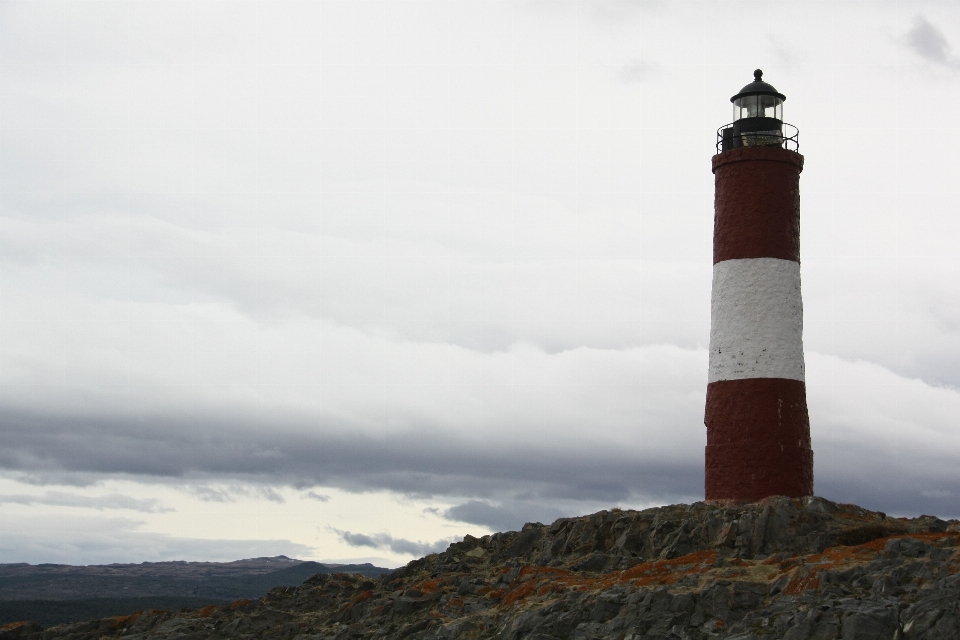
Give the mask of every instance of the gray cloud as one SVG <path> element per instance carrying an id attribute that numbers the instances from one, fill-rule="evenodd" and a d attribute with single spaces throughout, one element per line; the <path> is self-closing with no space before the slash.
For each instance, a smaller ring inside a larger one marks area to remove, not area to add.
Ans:
<path id="1" fill-rule="evenodd" d="M 218 502 L 222 503 L 235 501 L 235 496 L 230 492 L 222 489 L 205 486 L 191 486 L 187 488 L 188 492 L 199 499 L 206 502 Z"/>
<path id="2" fill-rule="evenodd" d="M 334 486 L 350 491 L 391 490 L 416 496 L 471 497 L 441 514 L 446 518 L 501 529 L 515 529 L 529 520 L 551 521 L 554 517 L 606 506 L 691 501 L 702 496 L 702 439 L 696 413 L 679 425 L 656 412 L 646 414 L 645 422 L 663 425 L 658 429 L 641 429 L 656 446 L 643 447 L 644 439 L 623 447 L 587 437 L 578 446 L 544 440 L 527 442 L 499 432 L 478 440 L 463 433 L 413 425 L 407 430 L 374 436 L 334 422 L 300 426 L 290 417 L 284 431 L 261 428 L 255 416 L 225 418 L 212 414 L 196 423 L 157 418 L 139 423 L 135 431 L 118 418 L 68 418 L 5 410 L 0 419 L 0 434 L 5 444 L 0 457 L 3 468 L 33 475 L 106 474 L 188 480 L 194 493 L 212 499 L 230 499 L 231 484 L 222 480 L 205 483 L 190 478 L 235 478 L 259 485 Z M 808 354 L 808 395 L 815 453 L 816 490 L 821 495 L 899 514 L 936 513 L 944 517 L 958 515 L 950 496 L 960 495 L 952 417 L 960 408 L 960 392 L 901 378 L 879 366 Z M 687 440 L 674 438 L 682 456 L 658 443 L 664 429 L 673 434 L 688 433 Z M 693 386 L 682 397 L 693 406 L 702 406 L 702 390 Z M 267 500 L 271 489 L 256 494 Z"/>
<path id="3" fill-rule="evenodd" d="M 631 0 L 605 0 L 601 2 L 591 2 L 584 5 L 580 3 L 575 4 L 587 9 L 600 23 L 606 26 L 612 24 L 622 28 L 628 28 L 636 24 L 636 20 L 640 18 L 641 12 L 649 13 L 660 8 L 658 0 L 646 0 L 642 3 Z"/>
<path id="4" fill-rule="evenodd" d="M 650 76 L 658 71 L 658 66 L 648 61 L 642 59 L 633 61 L 623 66 L 620 72 L 621 79 L 627 82 L 642 82 L 650 78 Z"/>
<path id="5" fill-rule="evenodd" d="M 261 499 L 277 503 L 285 503 L 284 497 L 274 489 L 268 486 L 256 486 L 232 484 L 220 486 L 216 485 L 191 485 L 185 487 L 186 491 L 200 500 L 208 502 L 234 502 L 240 497 Z"/>
<path id="6" fill-rule="evenodd" d="M 382 533 L 371 535 L 350 532 L 331 528 L 347 544 L 354 547 L 365 547 L 381 549 L 389 549 L 395 553 L 417 556 L 422 556 L 446 550 L 450 543 L 456 541 L 457 538 L 444 539 L 432 542 L 413 541 L 401 538 L 396 538 L 386 533 Z"/>
<path id="7" fill-rule="evenodd" d="M 259 495 L 263 497 L 263 499 L 273 502 L 278 503 L 285 503 L 285 498 L 278 492 L 270 487 L 262 487 L 259 491 Z"/>
<path id="8" fill-rule="evenodd" d="M 210 474 L 305 486 L 334 486 L 357 491 L 387 489 L 418 495 L 471 495 L 500 498 L 525 493 L 556 500 L 623 501 L 640 496 L 652 500 L 698 495 L 701 490 L 701 463 L 693 454 L 689 460 L 670 461 L 645 458 L 642 452 L 584 446 L 578 451 L 549 447 L 543 452 L 524 444 L 508 451 L 493 443 L 479 446 L 453 434 L 427 429 L 377 438 L 362 435 L 338 436 L 331 424 L 319 432 L 295 431 L 280 434 L 251 427 L 238 432 L 234 424 L 226 427 L 213 417 L 204 420 L 200 433 L 192 424 L 163 419 L 140 425 L 136 432 L 128 431 L 124 422 L 72 418 L 67 420 L 4 412 L 0 428 L 6 446 L 0 454 L 0 465 L 12 471 L 36 472 L 37 468 L 60 472 L 99 473 L 180 478 Z M 202 484 L 189 489 L 195 496 L 212 501 L 227 501 L 245 488 Z"/>
<path id="9" fill-rule="evenodd" d="M 802 58 L 802 54 L 792 44 L 788 44 L 780 35 L 769 35 L 768 40 L 769 46 L 777 60 L 781 69 L 788 70 L 800 59 Z"/>
<path id="10" fill-rule="evenodd" d="M 614 26 L 623 29 L 634 25 L 642 11 L 649 12 L 660 8 L 662 4 L 661 0 L 645 0 L 641 2 L 634 0 L 603 0 L 584 3 L 571 0 L 521 0 L 515 5 L 535 16 L 558 15 L 580 19 L 587 17 L 600 27 L 607 28 Z"/>
<path id="11" fill-rule="evenodd" d="M 920 56 L 928 61 L 957 68 L 958 60 L 952 55 L 949 43 L 942 31 L 922 16 L 918 16 L 915 20 L 914 25 L 906 35 L 905 40 L 907 46 Z"/>
<path id="12" fill-rule="evenodd" d="M 76 494 L 53 491 L 49 491 L 41 495 L 17 494 L 0 494 L 0 503 L 31 505 L 32 504 L 86 508 L 99 510 L 110 509 L 123 509 L 151 513 L 175 512 L 174 508 L 163 506 L 157 499 L 137 499 L 123 494 L 115 493 L 99 496 L 85 496 Z"/>
<path id="13" fill-rule="evenodd" d="M 548 504 L 515 501 L 507 504 L 495 505 L 479 500 L 472 500 L 445 510 L 440 515 L 449 520 L 481 525 L 497 531 L 519 530 L 525 524 L 529 522 L 540 522 L 549 524 L 559 518 L 577 515 Z"/>
<path id="14" fill-rule="evenodd" d="M 313 491 L 309 491 L 299 496 L 303 499 L 308 499 L 318 501 L 324 503 L 330 501 L 330 496 L 325 494 L 319 494 Z"/>

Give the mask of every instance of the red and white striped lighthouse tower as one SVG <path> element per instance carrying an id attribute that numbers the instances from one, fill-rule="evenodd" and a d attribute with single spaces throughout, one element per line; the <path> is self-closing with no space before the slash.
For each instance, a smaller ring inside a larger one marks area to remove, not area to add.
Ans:
<path id="1" fill-rule="evenodd" d="M 707 500 L 755 501 L 771 495 L 802 496 L 813 494 L 813 463 L 805 389 L 799 239 L 799 180 L 804 158 L 797 152 L 798 130 L 782 121 L 782 105 L 785 97 L 762 79 L 762 71 L 756 70 L 755 79 L 732 98 L 735 122 L 718 130 L 718 154 L 711 159 L 715 181 L 715 208 L 709 370 L 705 417 L 707 444 L 705 454 L 705 495 Z"/>

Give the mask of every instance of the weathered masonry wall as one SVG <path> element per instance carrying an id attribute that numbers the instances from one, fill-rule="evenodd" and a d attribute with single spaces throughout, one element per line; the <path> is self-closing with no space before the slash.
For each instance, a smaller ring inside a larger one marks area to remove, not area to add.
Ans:
<path id="1" fill-rule="evenodd" d="M 803 166 L 803 156 L 780 148 L 742 148 L 721 153 L 713 158 L 715 185 L 714 267 L 711 309 L 711 331 L 708 384 L 705 417 L 707 432 L 705 491 L 707 500 L 756 500 L 772 495 L 803 496 L 813 494 L 813 459 L 806 402 L 802 331 L 802 303 L 800 281 L 799 212 L 799 176 Z"/>

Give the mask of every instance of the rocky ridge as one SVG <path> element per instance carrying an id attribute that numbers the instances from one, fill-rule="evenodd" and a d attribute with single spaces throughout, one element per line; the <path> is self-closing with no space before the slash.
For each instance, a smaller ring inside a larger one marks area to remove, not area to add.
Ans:
<path id="1" fill-rule="evenodd" d="M 848 640 L 960 638 L 960 523 L 927 516 L 907 520 L 815 497 L 796 499 L 773 497 L 757 503 L 723 506 L 699 503 L 634 511 L 610 510 L 583 517 L 559 519 L 551 525 L 527 524 L 520 531 L 466 539 L 377 579 L 351 574 L 315 575 L 298 587 L 277 588 L 259 600 L 189 611 L 149 612 L 43 629 L 29 622 L 0 629 L 0 637 L 44 640 L 254 638 L 305 640 L 371 638 L 422 640 L 500 638 L 507 640 L 680 638 L 685 639 L 728 638 L 839 639 Z"/>

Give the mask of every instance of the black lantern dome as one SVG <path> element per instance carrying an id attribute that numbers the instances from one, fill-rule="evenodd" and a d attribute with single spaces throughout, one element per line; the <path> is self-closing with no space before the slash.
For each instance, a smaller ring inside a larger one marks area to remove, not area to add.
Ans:
<path id="1" fill-rule="evenodd" d="M 759 95 L 774 96 L 778 98 L 781 102 L 785 101 L 786 97 L 778 92 L 773 86 L 767 83 L 762 80 L 763 71 L 759 69 L 754 71 L 754 81 L 744 86 L 739 93 L 731 98 L 732 103 L 742 97 Z"/>
<path id="2" fill-rule="evenodd" d="M 763 71 L 758 69 L 754 71 L 754 81 L 748 84 L 730 99 L 733 106 L 733 123 L 722 128 L 719 132 L 718 152 L 746 146 L 786 146 L 795 150 L 797 145 L 796 134 L 785 137 L 784 132 L 785 125 L 795 132 L 794 126 L 783 123 L 783 103 L 786 97 L 762 79 Z"/>

